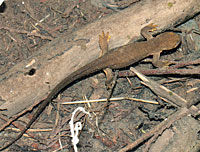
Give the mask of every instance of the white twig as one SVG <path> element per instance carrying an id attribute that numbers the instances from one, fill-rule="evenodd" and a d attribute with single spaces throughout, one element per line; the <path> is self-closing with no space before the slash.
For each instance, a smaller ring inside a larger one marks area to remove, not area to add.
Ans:
<path id="1" fill-rule="evenodd" d="M 82 129 L 82 125 L 81 122 L 77 122 L 74 127 L 74 117 L 77 111 L 79 110 L 86 114 L 88 114 L 90 116 L 89 112 L 86 112 L 84 108 L 82 107 L 78 107 L 77 110 L 76 108 L 72 114 L 71 121 L 70 119 L 69 125 L 70 123 L 70 128 L 72 139 L 72 143 L 74 147 L 74 151 L 77 152 L 78 152 L 77 149 L 77 145 L 79 141 L 78 136 L 79 129 L 80 130 Z"/>

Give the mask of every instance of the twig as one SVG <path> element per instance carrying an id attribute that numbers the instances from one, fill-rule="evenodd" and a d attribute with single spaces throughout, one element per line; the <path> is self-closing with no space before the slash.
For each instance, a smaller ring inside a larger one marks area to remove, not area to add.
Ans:
<path id="1" fill-rule="evenodd" d="M 172 75 L 170 74 L 183 75 L 200 75 L 200 68 L 194 68 L 192 69 L 138 69 L 138 71 L 145 75 L 170 75 L 168 74 Z M 134 76 L 135 76 L 135 74 L 129 71 L 122 71 L 120 72 L 119 73 L 119 77 Z"/>
<path id="2" fill-rule="evenodd" d="M 139 99 L 135 98 L 127 97 L 119 97 L 117 98 L 111 98 L 108 100 L 112 101 L 115 101 L 128 100 L 136 101 L 141 102 L 153 104 L 158 104 L 158 102 L 150 100 Z M 107 99 L 97 99 L 95 100 L 86 100 L 78 101 L 66 102 L 60 103 L 63 104 L 68 104 L 66 105 L 71 104 L 80 104 L 87 103 L 102 102 L 106 102 L 107 100 Z"/>
<path id="3" fill-rule="evenodd" d="M 196 59 L 198 60 L 184 62 L 176 63 L 178 64 L 169 67 L 165 69 L 164 68 L 156 69 L 139 69 L 137 70 L 143 74 L 148 75 L 159 75 L 170 74 L 187 75 L 199 75 L 200 73 L 200 68 L 184 69 L 177 69 L 183 67 L 190 65 L 195 65 L 200 64 L 200 59 Z M 135 76 L 135 74 L 131 72 L 127 71 L 123 71 L 119 72 L 119 77 L 131 76 Z"/>
<path id="4" fill-rule="evenodd" d="M 33 105 L 32 105 L 18 114 L 9 119 L 10 120 L 5 123 L 3 123 L 5 124 L 1 126 L 0 131 L 1 132 L 2 131 L 14 121 L 18 119 L 20 116 L 24 115 L 27 111 L 31 111 L 34 107 L 40 103 L 42 101 L 38 101 Z"/>
<path id="5" fill-rule="evenodd" d="M 188 103 L 187 101 L 175 93 L 163 86 L 162 86 L 156 82 L 148 78 L 147 78 L 142 74 L 135 69 L 134 68 L 130 68 L 130 70 L 134 72 L 139 78 L 143 80 L 143 82 L 140 82 L 143 84 L 147 86 L 155 93 L 159 96 L 161 96 L 163 98 L 167 99 L 169 103 L 177 107 L 186 107 Z"/>
<path id="6" fill-rule="evenodd" d="M 200 59 L 197 59 L 193 61 L 189 61 L 177 63 L 177 64 L 170 67 L 168 68 L 170 69 L 174 69 L 186 66 L 191 65 L 200 64 Z"/>
<path id="7" fill-rule="evenodd" d="M 13 126 L 17 127 L 15 128 L 7 128 L 9 130 L 14 130 L 20 132 L 21 132 L 22 129 L 23 131 L 22 125 L 21 125 L 15 121 L 13 120 L 15 122 L 11 122 Z M 24 136 L 32 137 L 33 139 L 34 135 L 33 134 L 28 131 L 28 133 L 27 131 L 25 135 L 24 133 Z M 3 119 L 5 121 L 9 122 L 12 120 L 10 120 L 2 115 L 1 114 L 1 119 Z M 3 131 L 7 126 L 4 127 L 4 126 L 3 125 L 4 129 L 3 127 L 0 131 Z M 18 128 L 20 129 L 17 129 Z"/>
<path id="8" fill-rule="evenodd" d="M 53 38 L 49 36 L 45 36 L 40 34 L 39 33 L 34 31 L 30 32 L 25 30 L 20 30 L 14 29 L 7 27 L 0 27 L 0 29 L 8 30 L 8 31 L 16 33 L 27 34 L 27 36 L 31 36 L 40 37 L 42 39 L 53 40 Z"/>

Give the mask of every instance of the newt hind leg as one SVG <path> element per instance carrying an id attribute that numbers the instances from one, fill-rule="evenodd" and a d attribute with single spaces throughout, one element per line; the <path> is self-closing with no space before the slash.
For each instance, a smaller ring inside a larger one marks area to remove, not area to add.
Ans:
<path id="1" fill-rule="evenodd" d="M 109 33 L 107 31 L 106 35 L 103 31 L 102 34 L 103 35 L 99 35 L 99 46 L 101 50 L 100 57 L 104 55 L 104 54 L 108 52 L 109 49 L 108 44 L 110 37 Z M 108 68 L 107 68 L 103 70 L 106 76 L 106 80 L 107 79 L 105 83 L 107 87 L 107 89 L 113 88 L 112 87 L 112 82 L 114 77 L 113 74 L 112 69 Z"/>
<path id="2" fill-rule="evenodd" d="M 154 53 L 153 56 L 152 64 L 156 67 L 160 68 L 164 68 L 169 66 L 169 65 L 173 63 L 167 60 L 160 60 L 160 52 L 157 53 Z"/>

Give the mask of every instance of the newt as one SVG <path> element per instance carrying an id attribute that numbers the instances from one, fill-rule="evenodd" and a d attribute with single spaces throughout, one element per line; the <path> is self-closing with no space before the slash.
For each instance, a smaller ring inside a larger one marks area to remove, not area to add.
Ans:
<path id="1" fill-rule="evenodd" d="M 16 138 L 5 146 L 0 148 L 0 152 L 6 149 L 23 136 L 24 133 L 30 128 L 33 123 L 39 116 L 43 111 L 51 100 L 64 88 L 76 80 L 98 71 L 103 70 L 107 73 L 108 80 L 109 82 L 112 76 L 110 73 L 111 70 L 119 69 L 127 67 L 153 54 L 153 59 L 152 64 L 157 67 L 162 67 L 170 63 L 167 61 L 163 61 L 159 60 L 161 52 L 165 50 L 170 50 L 176 48 L 180 44 L 181 40 L 180 36 L 173 32 L 165 32 L 155 37 L 154 37 L 149 33 L 156 29 L 154 25 L 150 24 L 145 27 L 141 30 L 141 35 L 145 37 L 147 41 L 129 43 L 125 45 L 111 49 L 109 50 L 108 46 L 108 42 L 109 36 L 107 32 L 107 34 L 103 34 L 99 36 L 99 45 L 103 55 L 72 73 L 64 79 L 48 94 L 47 98 L 42 101 L 39 106 L 32 118 L 26 126 Z"/>

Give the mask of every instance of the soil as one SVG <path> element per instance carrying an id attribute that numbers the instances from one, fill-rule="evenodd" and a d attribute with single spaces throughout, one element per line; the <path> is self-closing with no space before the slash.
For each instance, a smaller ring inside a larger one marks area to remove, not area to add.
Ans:
<path id="1" fill-rule="evenodd" d="M 107 2 L 95 0 L 39 0 L 29 0 L 25 1 L 19 0 L 8 0 L 0 8 L 0 69 L 0 74 L 4 74 L 15 65 L 28 57 L 52 40 L 64 33 L 73 31 L 105 16 L 135 4 L 134 3 L 138 1 L 111 1 Z M 78 151 L 94 151 L 98 152 L 109 151 L 118 151 L 123 147 L 139 138 L 139 137 L 164 120 L 170 115 L 177 111 L 177 108 L 165 103 L 146 87 L 142 85 L 137 77 L 129 78 L 118 78 L 116 86 L 113 91 L 112 97 L 133 97 L 137 98 L 157 101 L 162 103 L 158 105 L 126 100 L 121 100 L 117 102 L 110 102 L 109 106 L 105 103 L 94 103 L 90 105 L 85 105 L 86 111 L 91 111 L 91 118 L 81 113 L 77 113 L 75 121 L 81 121 L 84 125 L 79 137 Z M 62 147 L 67 151 L 74 151 L 71 142 L 69 122 L 73 111 L 79 106 L 83 107 L 83 104 L 69 105 L 54 104 L 48 107 L 36 123 L 32 127 L 37 129 L 30 131 L 31 138 L 23 137 L 10 147 L 8 151 L 50 151 L 57 150 Z M 172 125 L 168 132 L 163 134 L 165 137 L 166 143 L 159 139 L 153 144 L 149 151 L 187 151 L 186 150 L 200 151 L 200 124 L 199 117 L 188 116 Z M 106 90 L 104 73 L 97 73 L 97 74 L 77 82 L 62 92 L 60 96 L 55 100 L 60 102 L 90 99 L 99 99 L 108 97 L 110 92 Z M 188 101 L 199 100 L 200 81 L 198 75 L 182 76 L 175 75 L 171 76 L 163 75 L 165 76 L 151 76 L 151 78 L 167 87 Z M 181 45 L 182 51 L 179 50 L 170 54 L 163 54 L 162 58 L 171 60 L 172 59 L 183 61 L 195 60 L 200 57 L 198 41 L 200 37 L 198 34 L 192 33 L 194 40 L 190 40 L 191 33 L 187 34 L 182 38 L 186 41 Z M 10 141 L 16 137 L 19 131 L 12 127 L 1 133 L 1 141 Z M 200 26 L 200 17 L 198 16 L 179 27 L 186 29 L 196 28 L 198 31 Z M 15 126 L 25 126 L 24 122 L 28 122 L 30 114 L 32 117 L 33 112 L 24 116 L 17 121 Z M 140 152 L 145 148 L 145 142 L 131 151 Z M 153 68 L 151 64 L 143 63 L 145 64 L 137 64 L 134 66 Z M 175 143 L 187 148 L 183 149 L 174 146 Z M 3 124 L 3 119 L 0 124 Z"/>

